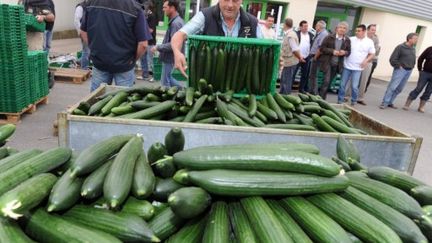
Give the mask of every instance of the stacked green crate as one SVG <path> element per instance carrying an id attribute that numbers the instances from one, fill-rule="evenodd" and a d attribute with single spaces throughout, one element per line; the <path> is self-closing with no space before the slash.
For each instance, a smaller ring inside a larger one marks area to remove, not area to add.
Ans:
<path id="1" fill-rule="evenodd" d="M 38 99 L 42 98 L 48 95 L 49 94 L 48 75 L 48 65 L 47 52 L 43 51 L 38 51 L 37 56 L 37 73 L 39 85 L 38 83 L 39 92 L 38 95 L 39 95 Z"/>
<path id="2" fill-rule="evenodd" d="M 38 22 L 35 16 L 31 14 L 25 14 L 24 18 L 26 26 L 26 30 L 36 32 L 44 32 L 46 27 L 46 26 L 45 22 Z"/>
<path id="3" fill-rule="evenodd" d="M 30 102 L 32 103 L 38 100 L 39 97 L 38 92 L 39 88 L 38 87 L 38 75 L 35 75 L 35 70 L 37 70 L 37 59 L 38 51 L 28 51 L 27 58 L 27 67 L 28 73 L 32 73 L 32 75 L 29 75 L 28 83 L 29 83 Z"/>
<path id="4" fill-rule="evenodd" d="M 27 47 L 25 27 L 24 12 L 23 6 L 2 4 L 0 7 L 0 84 L 0 112 L 19 112 L 30 104 L 28 81 L 29 74 L 26 68 L 27 60 Z"/>

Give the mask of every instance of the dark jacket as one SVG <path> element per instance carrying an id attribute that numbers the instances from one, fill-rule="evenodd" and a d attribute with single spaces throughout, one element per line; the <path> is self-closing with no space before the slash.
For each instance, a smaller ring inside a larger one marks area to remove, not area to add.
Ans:
<path id="1" fill-rule="evenodd" d="M 55 17 L 55 8 L 54 4 L 52 0 L 27 0 L 23 1 L 25 11 L 34 15 L 42 15 L 45 10 L 46 10 L 50 11 Z M 46 30 L 51 31 L 53 30 L 54 22 L 45 22 L 46 24 Z"/>
<path id="2" fill-rule="evenodd" d="M 416 57 L 415 48 L 409 46 L 405 44 L 407 43 L 402 43 L 395 48 L 391 56 L 390 57 L 390 64 L 395 68 L 399 68 L 401 67 L 407 69 L 412 69 L 415 67 Z"/>
<path id="3" fill-rule="evenodd" d="M 202 11 L 205 18 L 205 25 L 203 35 L 220 36 L 225 36 L 222 26 L 222 22 L 219 4 L 208 8 Z M 256 38 L 256 31 L 258 22 L 257 18 L 250 14 L 246 12 L 240 7 L 240 18 L 241 26 L 239 30 L 238 37 L 247 37 Z"/>
<path id="4" fill-rule="evenodd" d="M 177 16 L 170 20 L 168 27 L 162 43 L 163 44 L 155 46 L 160 53 L 159 57 L 160 61 L 164 62 L 165 63 L 174 63 L 174 56 L 173 51 L 171 45 L 171 39 L 175 33 L 183 27 L 184 23 L 183 19 L 178 14 Z"/>
<path id="5" fill-rule="evenodd" d="M 323 41 L 320 48 L 320 52 L 321 54 L 319 58 L 320 64 L 320 68 L 323 72 L 327 72 L 329 69 L 333 55 L 333 51 L 335 50 L 336 34 L 331 34 L 326 37 Z M 350 39 L 346 36 L 345 36 L 342 44 L 341 49 L 347 52 L 348 53 L 344 56 L 349 56 L 351 51 L 351 44 Z M 339 57 L 338 66 L 338 72 L 342 71 L 344 58 L 345 57 L 341 56 Z"/>
<path id="6" fill-rule="evenodd" d="M 148 41 L 148 45 L 156 45 L 156 30 L 158 23 L 157 16 L 151 10 L 147 10 L 146 12 L 147 20 L 149 26 L 153 31 L 151 34 L 153 39 Z"/>
<path id="7" fill-rule="evenodd" d="M 421 71 L 426 71 L 424 72 L 432 73 L 432 47 L 428 47 L 420 56 L 418 59 L 418 70 Z"/>
<path id="8" fill-rule="evenodd" d="M 310 40 L 310 47 L 312 47 L 314 38 L 314 35 L 312 33 L 308 32 Z M 301 31 L 296 31 L 297 36 L 300 44 L 301 41 Z"/>

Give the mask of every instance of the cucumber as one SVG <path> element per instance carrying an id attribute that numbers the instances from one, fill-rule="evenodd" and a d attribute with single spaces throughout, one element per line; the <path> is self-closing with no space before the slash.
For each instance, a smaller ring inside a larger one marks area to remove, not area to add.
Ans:
<path id="1" fill-rule="evenodd" d="M 404 215 L 387 205 L 382 203 L 374 198 L 364 193 L 359 190 L 352 187 L 348 187 L 341 195 L 342 197 L 369 213 L 388 226 L 395 231 L 404 242 L 427 242 L 426 238 L 422 234 L 418 227 L 414 223 L 413 221 Z"/>
<path id="2" fill-rule="evenodd" d="M 44 152 L 29 159 L 28 159 L 21 163 L 0 174 L 0 195 L 1 195 L 10 190 L 11 190 L 21 183 L 34 176 L 38 174 L 48 172 L 60 166 L 67 161 L 70 157 L 72 152 L 67 148 L 60 147 L 51 149 Z"/>
<path id="3" fill-rule="evenodd" d="M 198 85 L 198 90 L 201 95 L 207 94 L 207 88 L 208 84 L 207 80 L 206 80 L 202 78 L 200 80 L 199 78 Z M 198 96 L 197 98 L 199 98 Z"/>
<path id="4" fill-rule="evenodd" d="M 128 93 L 124 92 L 118 92 L 106 105 L 105 104 L 101 110 L 102 115 L 108 115 L 111 111 L 111 109 L 118 106 L 127 99 Z"/>
<path id="5" fill-rule="evenodd" d="M 80 102 L 77 108 L 78 109 L 84 112 L 86 113 L 84 114 L 87 114 L 91 106 L 90 105 L 87 101 L 83 101 L 81 102 Z"/>
<path id="6" fill-rule="evenodd" d="M 353 243 L 363 243 L 363 241 L 362 241 L 357 237 L 351 233 L 349 232 L 347 232 L 348 235 L 352 242 Z"/>
<path id="7" fill-rule="evenodd" d="M 296 151 L 314 154 L 320 154 L 320 150 L 319 149 L 316 145 L 299 143 L 285 142 L 287 143 L 280 143 L 246 144 L 223 145 L 209 146 L 205 146 L 197 148 L 193 148 L 197 150 L 201 148 L 205 150 L 209 148 L 213 150 L 218 150 L 222 153 L 227 149 L 238 149 L 250 150 L 265 149 L 274 149 L 282 151 Z M 190 150 L 185 150 L 188 151 Z"/>
<path id="8" fill-rule="evenodd" d="M 152 164 L 152 167 L 155 173 L 159 176 L 163 178 L 169 178 L 173 176 L 177 170 L 173 162 L 173 158 L 170 156 L 165 156 L 165 157 L 159 160 Z"/>
<path id="9" fill-rule="evenodd" d="M 351 240 L 343 228 L 326 214 L 307 200 L 302 197 L 289 197 L 282 200 L 281 203 L 282 205 L 296 221 L 308 235 L 313 241 L 318 242 L 330 243 L 339 242 L 337 243 L 346 242 L 352 242 Z"/>
<path id="10" fill-rule="evenodd" d="M 21 229 L 17 223 L 8 219 L 0 218 L 0 242 L 4 242 L 7 243 L 11 242 L 16 243 L 34 243 L 34 241 L 29 238 Z"/>
<path id="11" fill-rule="evenodd" d="M 329 193 L 327 194 L 321 194 L 308 197 L 308 200 L 312 202 L 316 206 L 326 213 L 343 227 L 364 241 L 373 242 L 393 243 L 402 242 L 398 235 L 390 228 L 372 215 L 348 201 L 333 193 Z"/>
<path id="12" fill-rule="evenodd" d="M 152 194 L 155 187 L 156 179 L 154 174 L 147 160 L 147 156 L 146 156 L 144 151 L 142 151 L 137 159 L 134 172 L 131 191 L 134 196 L 140 199 L 145 199 Z"/>
<path id="13" fill-rule="evenodd" d="M 256 67 L 254 65 L 254 53 L 252 46 L 251 48 L 247 50 L 249 56 L 247 60 L 248 61 L 247 66 L 246 76 L 245 81 L 246 89 L 247 93 L 251 94 L 253 91 L 253 79 L 255 74 L 254 72 Z"/>
<path id="14" fill-rule="evenodd" d="M 114 159 L 110 159 L 110 160 L 97 169 L 88 176 L 84 181 L 81 188 L 81 196 L 87 199 L 95 199 L 99 197 L 103 194 L 103 184 L 107 173 Z"/>
<path id="15" fill-rule="evenodd" d="M 147 153 L 148 163 L 152 164 L 158 160 L 164 158 L 165 155 L 169 155 L 168 154 L 166 147 L 161 143 L 157 142 L 153 144 L 152 144 L 149 149 Z"/>
<path id="16" fill-rule="evenodd" d="M 161 103 L 146 109 L 136 112 L 123 115 L 119 116 L 119 118 L 134 119 L 148 119 L 164 114 L 169 111 L 173 109 L 173 108 L 176 104 L 176 101 L 170 100 L 166 100 Z"/>
<path id="17" fill-rule="evenodd" d="M 240 64 L 238 76 L 238 84 L 236 90 L 236 91 L 240 91 L 244 89 L 246 87 L 247 77 L 247 70 L 250 68 L 248 68 L 251 57 L 248 49 L 244 47 L 243 47 L 241 51 Z"/>
<path id="18" fill-rule="evenodd" d="M 249 106 L 248 113 L 250 117 L 254 117 L 257 111 L 257 104 L 255 95 L 251 94 L 250 96 L 249 94 Z"/>
<path id="19" fill-rule="evenodd" d="M 72 113 L 73 115 L 77 115 L 86 116 L 87 114 L 87 113 L 77 108 L 73 110 Z"/>
<path id="20" fill-rule="evenodd" d="M 49 194 L 54 184 L 57 180 L 57 177 L 52 174 L 46 173 L 42 173 L 31 178 L 20 184 L 16 187 L 0 196 L 0 203 L 1 215 L 5 217 L 9 217 L 15 219 L 19 218 L 27 211 L 35 207 L 41 203 Z"/>
<path id="21" fill-rule="evenodd" d="M 222 201 L 217 202 L 213 203 L 209 214 L 202 238 L 202 242 L 211 243 L 222 243 L 229 242 L 230 230 L 230 226 L 228 214 L 228 208 L 226 203 Z"/>
<path id="22" fill-rule="evenodd" d="M 173 211 L 172 211 L 170 207 L 166 207 L 168 208 L 163 209 L 160 213 L 153 217 L 153 219 L 149 222 L 149 226 L 150 228 L 161 241 L 165 240 L 166 239 L 175 233 L 182 227 L 185 220 L 175 215 Z"/>
<path id="23" fill-rule="evenodd" d="M 225 80 L 226 80 L 224 90 L 227 91 L 231 90 L 235 81 L 233 77 L 235 76 L 234 73 L 234 71 L 237 60 L 236 61 L 237 55 L 237 51 L 233 49 L 231 49 L 228 54 L 227 68 L 227 72 Z"/>
<path id="24" fill-rule="evenodd" d="M 303 105 L 304 111 L 304 112 L 315 113 L 320 113 L 320 112 L 322 108 L 320 106 L 312 105 Z"/>
<path id="25" fill-rule="evenodd" d="M 343 124 L 345 123 L 336 115 L 336 114 L 329 110 L 323 109 L 322 112 L 323 110 L 323 115 L 325 115 Z"/>
<path id="26" fill-rule="evenodd" d="M 28 150 L 25 150 L 9 156 L 0 160 L 0 173 L 8 170 L 15 166 L 20 164 L 33 157 L 42 153 L 42 151 L 37 149 L 32 149 Z"/>
<path id="27" fill-rule="evenodd" d="M 193 122 L 195 118 L 196 115 L 204 104 L 208 96 L 207 95 L 203 95 L 195 102 L 192 108 L 187 114 L 183 122 Z"/>
<path id="28" fill-rule="evenodd" d="M 168 203 L 164 202 L 154 201 L 152 201 L 152 205 L 154 209 L 155 210 L 154 215 L 158 215 L 159 214 L 165 209 L 169 207 Z"/>
<path id="29" fill-rule="evenodd" d="M 277 113 L 265 106 L 260 103 L 257 104 L 258 111 L 259 111 L 263 114 L 270 120 L 277 120 L 278 118 Z"/>
<path id="30" fill-rule="evenodd" d="M 202 112 L 198 113 L 195 117 L 195 121 L 201 120 L 213 117 L 216 117 L 217 116 L 217 112 L 214 110 L 209 110 L 211 111 Z"/>
<path id="31" fill-rule="evenodd" d="M 157 178 L 155 188 L 153 192 L 153 197 L 158 200 L 161 201 L 166 201 L 171 193 L 172 193 L 183 187 L 184 186 L 180 184 L 175 181 L 171 178 L 163 179 Z"/>
<path id="32" fill-rule="evenodd" d="M 80 192 L 83 182 L 83 178 L 76 178 L 70 176 L 70 170 L 66 171 L 55 184 L 49 196 L 47 210 L 49 212 L 55 212 L 64 210 L 68 209 L 74 205 L 78 201 L 80 197 Z"/>
<path id="33" fill-rule="evenodd" d="M 197 48 L 197 56 L 196 71 L 197 73 L 196 80 L 200 80 L 200 79 L 204 78 L 204 74 L 206 63 L 206 53 L 205 46 L 203 45 Z"/>
<path id="34" fill-rule="evenodd" d="M 99 167 L 115 154 L 130 140 L 133 135 L 117 135 L 119 136 L 114 136 L 90 146 L 83 150 L 77 158 L 71 165 L 71 176 L 81 176 L 92 172 Z"/>
<path id="35" fill-rule="evenodd" d="M 265 126 L 265 127 L 270 128 L 282 129 L 291 130 L 311 131 L 316 131 L 316 128 L 312 126 L 308 125 L 298 124 L 270 124 Z"/>
<path id="36" fill-rule="evenodd" d="M 4 158 L 9 156 L 9 152 L 7 147 L 0 147 L 0 162 L 1 164 L 1 160 Z"/>
<path id="37" fill-rule="evenodd" d="M 346 125 L 339 122 L 327 116 L 322 116 L 321 118 L 332 127 L 339 132 L 343 133 L 354 134 L 360 134 L 356 131 L 351 129 L 347 126 Z"/>
<path id="38" fill-rule="evenodd" d="M 249 197 L 240 200 L 242 206 L 249 219 L 253 222 L 252 227 L 256 233 L 258 238 L 262 242 L 294 242 L 285 229 L 281 222 L 272 210 L 268 205 L 263 198 L 259 197 Z"/>
<path id="39" fill-rule="evenodd" d="M 422 206 L 427 205 L 431 205 L 432 203 L 432 187 L 425 185 L 421 185 L 411 189 L 410 194 L 413 198 L 415 198 Z"/>
<path id="40" fill-rule="evenodd" d="M 237 125 L 242 126 L 246 125 L 247 124 L 233 113 L 229 111 L 227 106 L 226 103 L 225 103 L 219 99 L 217 99 L 216 102 L 217 112 L 221 118 L 222 117 L 225 120 L 229 120 L 233 122 Z"/>
<path id="41" fill-rule="evenodd" d="M 177 94 L 178 90 L 178 87 L 176 86 L 172 86 L 174 87 L 170 87 L 166 93 L 169 97 L 173 97 Z"/>
<path id="42" fill-rule="evenodd" d="M 207 222 L 207 217 L 203 217 L 201 218 L 196 218 L 191 220 L 187 223 L 175 234 L 166 240 L 166 243 L 185 243 L 183 242 L 192 243 L 201 243 L 201 241 L 205 226 Z"/>
<path id="43" fill-rule="evenodd" d="M 284 229 L 288 234 L 294 242 L 312 243 L 312 241 L 309 237 L 296 222 L 283 207 L 281 203 L 275 200 L 266 200 L 266 201 L 268 205 L 272 210 L 274 214 L 278 219 L 281 223 Z"/>
<path id="44" fill-rule="evenodd" d="M 426 218 L 419 221 L 415 221 L 424 235 L 429 241 L 429 242 L 432 241 L 432 218 L 430 217 L 426 217 Z"/>
<path id="45" fill-rule="evenodd" d="M 92 116 L 95 115 L 99 114 L 104 106 L 114 97 L 111 95 L 109 95 L 107 96 L 93 104 L 89 109 L 88 115 Z"/>
<path id="46" fill-rule="evenodd" d="M 196 68 L 197 62 L 197 53 L 196 48 L 195 46 L 191 46 L 189 50 L 189 58 L 190 62 L 189 67 L 189 73 L 188 86 L 192 88 L 194 88 L 196 84 L 197 77 L 197 72 Z"/>
<path id="47" fill-rule="evenodd" d="M 170 194 L 168 198 L 168 202 L 173 212 L 178 216 L 182 218 L 189 219 L 193 218 L 199 215 L 204 212 L 211 203 L 211 198 L 209 194 L 201 188 L 197 187 L 185 187 L 177 190 L 171 194 Z"/>
<path id="48" fill-rule="evenodd" d="M 133 197 L 129 197 L 126 201 L 121 210 L 122 213 L 126 213 L 136 215 L 140 217 L 146 221 L 150 220 L 154 215 L 155 214 L 155 210 L 152 204 L 149 202 L 145 200 L 139 200 Z"/>
<path id="49" fill-rule="evenodd" d="M 267 70 L 268 53 L 266 50 L 262 49 L 261 49 L 259 57 L 259 89 L 258 93 L 261 94 L 265 93 L 265 87 L 267 83 Z M 272 72 L 272 68 L 268 70 L 268 72 Z"/>
<path id="50" fill-rule="evenodd" d="M 150 102 L 154 102 L 161 101 L 161 98 L 164 94 L 165 95 L 168 96 L 166 92 L 167 92 L 166 88 L 162 93 L 161 97 L 160 96 L 156 95 L 152 93 L 149 93 L 145 96 L 144 101 Z M 166 100 L 165 98 L 164 100 Z"/>
<path id="51" fill-rule="evenodd" d="M 360 162 L 360 154 L 354 144 L 350 141 L 346 140 L 343 136 L 339 135 L 337 142 L 337 149 L 336 147 L 338 158 L 349 163 L 351 159 L 352 160 L 355 161 Z"/>
<path id="52" fill-rule="evenodd" d="M 327 109 L 331 111 L 337 115 L 343 122 L 346 126 L 350 127 L 354 127 L 353 126 L 343 114 L 337 109 L 331 105 L 326 101 L 321 99 L 318 99 L 314 101 L 317 102 L 322 108 Z"/>
<path id="53" fill-rule="evenodd" d="M 161 103 L 161 102 L 156 101 L 154 102 L 150 102 L 142 100 L 138 100 L 131 103 L 130 104 L 133 108 L 137 110 L 141 110 L 155 106 Z"/>
<path id="54" fill-rule="evenodd" d="M 127 104 L 127 105 L 119 107 L 115 107 L 111 109 L 111 112 L 116 115 L 121 115 L 131 113 L 136 111 L 132 106 L 131 104 Z"/>
<path id="55" fill-rule="evenodd" d="M 312 117 L 313 121 L 319 129 L 320 130 L 326 132 L 337 132 L 337 130 L 336 130 L 326 122 L 319 116 L 315 114 L 312 114 Z"/>
<path id="56" fill-rule="evenodd" d="M 224 124 L 224 119 L 219 117 L 211 117 L 209 118 L 204 119 L 196 121 L 195 121 L 196 123 L 207 124 Z M 234 124 L 233 122 L 229 121 L 230 122 L 233 124 Z"/>
<path id="57" fill-rule="evenodd" d="M 42 209 L 38 209 L 29 216 L 25 228 L 25 232 L 32 238 L 40 242 L 64 243 L 77 242 L 87 242 L 110 243 L 121 243 L 121 241 L 115 237 L 104 232 L 88 228 L 68 221 L 58 216 L 51 215 L 47 213 Z"/>
<path id="58" fill-rule="evenodd" d="M 342 160 L 336 157 L 332 157 L 333 162 L 334 161 L 341 166 L 344 171 L 345 169 L 345 172 L 350 171 L 351 171 L 351 168 L 349 164 Z"/>
<path id="59" fill-rule="evenodd" d="M 266 96 L 266 99 L 268 103 L 270 108 L 274 111 L 275 111 L 278 117 L 278 119 L 284 123 L 286 122 L 286 118 L 285 115 L 282 110 L 276 102 L 272 95 L 269 92 Z"/>
<path id="60" fill-rule="evenodd" d="M 240 107 L 232 103 L 229 103 L 228 106 L 228 110 L 243 120 L 247 123 L 253 126 L 257 127 L 261 127 L 265 125 L 262 121 L 255 117 L 251 118 L 252 117 L 249 117 L 247 110 L 244 110 Z"/>
<path id="61" fill-rule="evenodd" d="M 311 101 L 309 96 L 305 94 L 301 93 L 298 93 L 298 97 L 303 101 L 301 102 L 307 102 Z"/>
<path id="62" fill-rule="evenodd" d="M 431 216 L 432 214 L 432 205 L 425 205 L 427 206 L 423 206 L 422 208 L 424 212 L 425 212 L 427 216 Z"/>
<path id="63" fill-rule="evenodd" d="M 295 106 L 299 105 L 303 102 L 302 101 L 298 96 L 290 95 L 282 95 L 286 100 Z"/>
<path id="64" fill-rule="evenodd" d="M 295 110 L 295 106 L 286 100 L 281 94 L 277 93 L 275 93 L 274 96 L 274 98 L 278 105 L 282 108 L 288 110 Z"/>
<path id="65" fill-rule="evenodd" d="M 104 181 L 103 190 L 103 194 L 110 208 L 116 208 L 123 203 L 131 191 L 134 173 L 135 164 L 143 149 L 143 141 L 142 136 L 138 135 L 131 138 L 124 146 L 119 152 L 112 163 L 108 171 Z"/>
<path id="66" fill-rule="evenodd" d="M 398 188 L 408 193 L 415 187 L 426 185 L 426 184 L 419 180 L 405 173 L 388 167 L 380 166 L 370 167 L 367 173 L 370 178 L 380 181 Z"/>
<path id="67" fill-rule="evenodd" d="M 225 145 L 223 152 L 216 146 L 211 146 L 194 148 L 177 153 L 173 156 L 175 164 L 180 167 L 196 170 L 221 169 L 279 171 L 304 173 L 331 177 L 339 174 L 340 170 L 339 166 L 330 159 L 317 155 L 299 151 L 283 150 L 278 147 L 272 148 L 269 145 L 262 149 L 247 150 L 248 145 L 242 146 L 238 145 L 231 148 Z"/>
<path id="68" fill-rule="evenodd" d="M 228 205 L 229 211 L 229 216 L 233 232 L 236 238 L 238 243 L 257 243 L 258 241 L 257 237 L 254 232 L 252 228 L 252 225 L 247 216 L 243 208 L 239 202 L 233 202 Z"/>
<path id="69" fill-rule="evenodd" d="M 411 197 L 406 193 L 399 189 L 378 181 L 376 181 L 352 172 L 347 172 L 345 175 L 350 179 L 350 185 L 371 196 L 385 204 L 386 204 L 407 216 L 412 219 L 421 219 L 424 215 L 422 209 L 418 203 Z"/>
<path id="70" fill-rule="evenodd" d="M 305 112 L 304 110 L 304 106 L 301 104 L 295 106 L 295 110 L 296 112 L 301 114 Z"/>
<path id="71" fill-rule="evenodd" d="M 242 63 L 241 58 L 241 49 L 239 46 L 236 51 L 235 57 L 235 61 L 234 68 L 232 75 L 231 89 L 235 92 L 236 91 L 238 91 L 239 85 L 239 79 L 240 71 Z M 229 102 L 229 100 L 225 100 L 228 102 Z"/>
<path id="72" fill-rule="evenodd" d="M 270 88 L 272 84 L 273 74 L 277 68 L 274 68 L 274 61 L 275 57 L 274 56 L 273 47 L 269 47 L 266 51 L 267 55 L 266 72 L 266 76 L 264 88 L 263 92 L 269 92 L 271 91 Z"/>
<path id="73" fill-rule="evenodd" d="M 251 93 L 253 93 L 258 94 L 260 89 L 260 81 L 264 81 L 262 80 L 260 80 L 260 52 L 259 48 L 255 48 L 253 52 L 253 57 L 252 74 L 251 80 L 252 82 L 252 88 Z"/>
<path id="74" fill-rule="evenodd" d="M 177 127 L 174 127 L 169 131 L 165 137 L 165 144 L 168 154 L 168 155 L 172 155 L 184 149 L 185 142 L 185 138 L 181 128 Z"/>
<path id="75" fill-rule="evenodd" d="M 192 106 L 193 104 L 194 93 L 195 91 L 194 86 L 190 86 L 192 87 L 187 87 L 186 89 L 186 93 L 185 104 L 188 106 Z"/>
<path id="76" fill-rule="evenodd" d="M 321 177 L 313 175 L 285 173 L 281 172 L 272 172 L 254 171 L 252 174 L 251 171 L 229 170 L 186 171 L 180 169 L 173 178 L 182 183 L 187 182 L 200 187 L 213 194 L 224 196 L 233 196 L 237 197 L 248 196 L 278 196 L 299 195 L 332 192 L 342 191 L 348 187 L 349 182 L 347 178 L 343 176 L 330 177 Z"/>
<path id="77" fill-rule="evenodd" d="M 217 91 L 218 90 L 222 90 L 225 77 L 225 73 L 226 69 L 225 64 L 225 53 L 223 49 L 219 48 L 217 53 L 216 62 L 216 72 L 214 78 L 214 85 Z"/>
<path id="78" fill-rule="evenodd" d="M 144 220 L 135 215 L 128 214 L 114 213 L 108 210 L 95 208 L 82 205 L 77 205 L 61 216 L 68 221 L 90 228 L 88 229 L 95 229 L 112 235 L 125 242 L 161 242 L 155 235 Z"/>

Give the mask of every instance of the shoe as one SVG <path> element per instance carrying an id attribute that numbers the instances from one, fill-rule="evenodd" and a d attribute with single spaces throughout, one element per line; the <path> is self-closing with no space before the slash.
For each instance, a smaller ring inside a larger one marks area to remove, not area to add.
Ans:
<path id="1" fill-rule="evenodd" d="M 381 109 L 386 109 L 388 107 L 386 106 L 383 104 L 382 104 L 378 107 Z"/>
<path id="2" fill-rule="evenodd" d="M 408 109 L 409 111 L 409 108 L 413 100 L 408 97 L 403 108 L 402 109 L 407 111 Z"/>
<path id="3" fill-rule="evenodd" d="M 419 112 L 424 113 L 425 113 L 425 106 L 427 101 L 421 100 L 420 103 L 418 110 Z"/>
<path id="4" fill-rule="evenodd" d="M 137 78 L 135 79 L 139 80 L 143 80 L 143 77 L 139 75 L 135 77 Z"/>
<path id="5" fill-rule="evenodd" d="M 387 106 L 394 109 L 398 109 L 399 108 L 393 105 L 394 104 L 390 104 Z"/>
<path id="6" fill-rule="evenodd" d="M 368 105 L 363 101 L 357 101 L 357 103 L 365 106 Z"/>
<path id="7" fill-rule="evenodd" d="M 149 82 L 154 82 L 154 78 L 152 77 L 147 80 Z"/>

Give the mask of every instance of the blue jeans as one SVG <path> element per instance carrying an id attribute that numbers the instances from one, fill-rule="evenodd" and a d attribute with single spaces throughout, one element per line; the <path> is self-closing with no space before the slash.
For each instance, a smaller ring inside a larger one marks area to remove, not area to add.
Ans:
<path id="1" fill-rule="evenodd" d="M 133 86 L 135 78 L 135 72 L 134 68 L 128 71 L 121 73 L 112 73 L 99 70 L 95 67 L 93 67 L 91 83 L 91 92 L 92 92 L 96 89 L 103 83 L 105 83 L 111 85 L 113 80 L 115 81 L 115 85 L 120 86 L 125 86 L 129 87 Z"/>
<path id="2" fill-rule="evenodd" d="M 395 68 L 393 72 L 392 77 L 390 83 L 389 83 L 382 102 L 382 105 L 386 106 L 391 105 L 393 105 L 393 103 L 398 94 L 401 93 L 407 82 L 409 77 L 410 77 L 412 70 L 408 70 L 401 68 Z"/>
<path id="3" fill-rule="evenodd" d="M 342 74 L 340 87 L 338 91 L 338 103 L 343 103 L 345 95 L 346 86 L 347 86 L 349 80 L 351 79 L 351 86 L 352 92 L 351 99 L 351 103 L 354 104 L 358 101 L 357 100 L 359 92 L 359 84 L 362 71 L 360 70 L 352 70 L 345 68 L 344 67 Z"/>
<path id="4" fill-rule="evenodd" d="M 44 39 L 43 50 L 47 52 L 49 54 L 50 49 L 51 47 L 52 35 L 52 31 L 50 31 L 46 30 L 44 33 Z"/>
<path id="5" fill-rule="evenodd" d="M 284 67 L 282 71 L 282 73 L 280 83 L 280 93 L 283 94 L 290 94 L 292 90 L 293 78 L 294 77 L 293 74 L 297 66 L 295 65 L 292 66 Z"/>
<path id="6" fill-rule="evenodd" d="M 172 73 L 174 69 L 174 64 L 170 63 L 161 63 L 163 64 L 162 68 L 161 81 L 162 86 L 169 87 L 177 86 L 178 87 L 182 87 L 179 82 L 172 76 Z"/>
<path id="7" fill-rule="evenodd" d="M 82 41 L 81 40 L 82 44 L 82 52 L 80 61 L 81 69 L 88 69 L 88 68 L 90 61 L 89 59 L 90 51 L 88 44 L 87 44 Z"/>
<path id="8" fill-rule="evenodd" d="M 305 93 L 304 92 L 308 91 L 308 85 L 309 73 L 311 61 L 311 56 L 309 56 L 305 58 L 305 62 L 303 64 L 302 62 L 298 63 L 295 70 L 293 74 L 293 79 L 294 81 L 299 68 L 301 69 L 301 77 L 299 87 L 299 92 Z"/>
<path id="9" fill-rule="evenodd" d="M 423 101 L 427 101 L 430 99 L 432 92 L 432 73 L 424 71 L 420 71 L 420 74 L 418 82 L 416 88 L 410 92 L 409 97 L 411 100 L 415 100 L 425 87 L 426 87 L 426 89 L 423 94 L 420 98 Z"/>
<path id="10" fill-rule="evenodd" d="M 143 79 L 149 76 L 149 71 L 153 71 L 153 54 L 150 50 L 155 46 L 153 45 L 149 45 L 148 47 L 147 45 L 146 51 L 141 57 L 140 61 L 141 65 Z"/>

